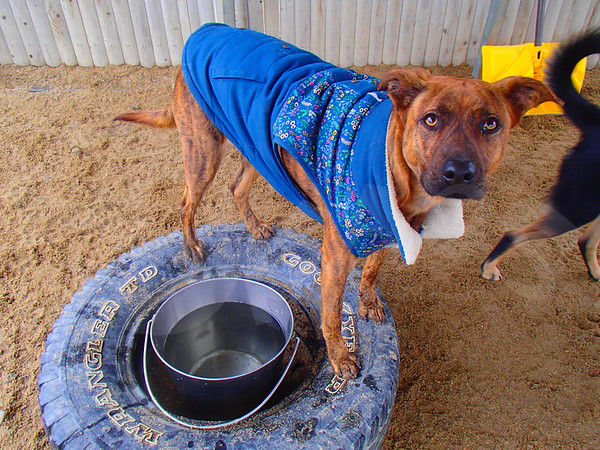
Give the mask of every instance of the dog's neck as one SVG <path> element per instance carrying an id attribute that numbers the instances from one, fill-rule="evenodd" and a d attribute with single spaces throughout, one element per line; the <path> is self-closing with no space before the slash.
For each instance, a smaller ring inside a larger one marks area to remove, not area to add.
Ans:
<path id="1" fill-rule="evenodd" d="M 402 148 L 404 125 L 400 118 L 397 116 L 392 118 L 389 124 L 388 131 L 387 142 L 391 147 L 388 152 L 389 158 L 389 162 L 393 180 L 397 205 L 404 216 L 414 229 L 418 229 L 421 225 L 423 216 L 430 211 L 432 207 L 441 202 L 444 198 L 429 195 L 422 186 L 420 182 L 408 165 L 403 155 Z"/>

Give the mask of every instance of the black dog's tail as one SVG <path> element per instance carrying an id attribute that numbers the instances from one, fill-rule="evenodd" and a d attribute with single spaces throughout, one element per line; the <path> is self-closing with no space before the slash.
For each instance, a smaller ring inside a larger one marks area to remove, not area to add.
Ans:
<path id="1" fill-rule="evenodd" d="M 600 52 L 600 28 L 595 28 L 569 41 L 560 47 L 550 62 L 547 78 L 548 83 L 554 92 L 564 103 L 564 109 L 567 116 L 577 127 L 584 129 L 591 127 L 597 127 L 600 123 L 600 108 L 587 100 L 575 90 L 571 80 L 571 74 L 577 63 L 584 57 Z"/>

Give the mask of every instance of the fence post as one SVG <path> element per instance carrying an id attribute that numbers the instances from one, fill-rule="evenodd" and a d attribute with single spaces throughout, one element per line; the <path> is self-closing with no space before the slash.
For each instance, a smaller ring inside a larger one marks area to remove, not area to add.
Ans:
<path id="1" fill-rule="evenodd" d="M 122 47 L 121 39 L 119 35 L 114 12 L 109 0 L 95 0 L 96 4 L 98 19 L 105 46 L 106 51 L 108 58 L 108 63 L 116 65 L 120 65 L 124 63 L 124 57 Z"/>
<path id="2" fill-rule="evenodd" d="M 400 22 L 402 11 L 402 0 L 388 0 L 386 15 L 386 21 L 384 35 L 384 40 L 382 56 L 382 62 L 388 65 L 396 63 L 398 44 L 399 39 L 398 32 L 400 28 Z"/>
<path id="3" fill-rule="evenodd" d="M 263 16 L 263 0 L 248 0 L 248 27 L 253 30 L 261 32 L 265 32 L 265 28 Z"/>
<path id="4" fill-rule="evenodd" d="M 502 22 L 507 10 L 508 4 L 508 0 L 492 0 L 485 27 L 481 43 L 481 45 L 496 45 L 502 28 Z M 472 71 L 472 76 L 475 78 L 479 78 L 481 73 L 482 60 L 481 53 L 481 49 L 479 49 L 478 56 Z"/>
<path id="5" fill-rule="evenodd" d="M 468 65 L 474 65 L 478 56 L 482 42 L 482 38 L 491 3 L 491 0 L 479 0 L 477 3 L 477 7 L 475 12 L 469 45 L 467 52 L 466 61 Z"/>
<path id="6" fill-rule="evenodd" d="M 311 44 L 311 25 L 310 21 L 311 17 L 311 1 L 304 1 L 302 2 L 295 2 L 294 9 L 294 31 L 295 29 L 294 38 L 294 44 L 303 49 L 310 50 Z"/>
<path id="7" fill-rule="evenodd" d="M 246 0 L 234 0 L 234 22 L 236 28 L 244 28 L 244 29 L 248 28 L 248 5 Z"/>
<path id="8" fill-rule="evenodd" d="M 13 63 L 13 59 L 11 55 L 10 50 L 7 43 L 1 30 L 0 31 L 0 64 L 11 64 Z"/>
<path id="9" fill-rule="evenodd" d="M 112 4 L 113 8 L 116 25 L 121 44 L 121 48 L 125 63 L 132 65 L 140 65 L 140 56 L 138 52 L 138 46 L 136 42 L 135 32 L 129 7 L 127 0 L 112 0 Z"/>
<path id="10" fill-rule="evenodd" d="M 160 0 L 145 0 L 146 10 L 154 55 L 156 65 L 163 67 L 171 65 L 171 61 L 169 51 L 165 29 L 162 14 Z"/>
<path id="11" fill-rule="evenodd" d="M 93 62 L 95 66 L 106 66 L 108 63 L 108 55 L 104 43 L 104 39 L 97 14 L 94 0 L 79 0 L 79 8 L 83 24 L 84 30 L 91 53 Z"/>
<path id="12" fill-rule="evenodd" d="M 326 60 L 334 64 L 339 64 L 340 56 L 340 38 L 341 16 L 340 12 L 341 6 L 341 0 L 327 0 L 325 8 L 326 18 L 326 46 L 325 50 Z"/>
<path id="13" fill-rule="evenodd" d="M 129 7 L 131 15 L 132 24 L 141 65 L 145 67 L 151 67 L 155 65 L 155 59 L 147 16 L 145 6 L 144 0 L 129 0 Z"/>
<path id="14" fill-rule="evenodd" d="M 178 8 L 176 3 L 171 0 L 161 0 L 162 9 L 162 13 L 164 21 L 164 25 L 171 65 L 180 65 L 183 46 L 183 41 Z"/>
<path id="15" fill-rule="evenodd" d="M 27 0 L 27 3 L 35 31 L 37 35 L 46 64 L 50 66 L 55 67 L 61 64 L 61 60 L 50 24 L 48 14 L 41 0 Z"/>
<path id="16" fill-rule="evenodd" d="M 428 34 L 427 37 L 427 44 L 424 57 L 424 66 L 432 66 L 438 64 L 442 35 L 444 28 L 443 26 L 447 8 L 453 7 L 449 0 L 438 0 L 432 9 L 430 17 Z"/>
<path id="17" fill-rule="evenodd" d="M 45 0 L 45 8 L 48 16 L 51 29 L 62 63 L 69 65 L 77 65 L 77 58 L 70 35 L 64 14 L 61 6 L 59 0 Z"/>
<path id="18" fill-rule="evenodd" d="M 432 0 L 420 0 L 418 6 L 414 20 L 414 29 L 412 35 L 412 44 L 410 48 L 410 65 L 424 65 L 425 53 L 428 42 L 427 39 L 431 13 L 434 6 L 432 4 Z"/>
<path id="19" fill-rule="evenodd" d="M 263 0 L 263 17 L 265 33 L 273 36 L 278 38 L 281 37 L 280 24 L 280 20 L 279 5 L 278 0 Z"/>
<path id="20" fill-rule="evenodd" d="M 78 64 L 84 66 L 93 66 L 94 62 L 93 62 L 91 53 L 78 5 L 76 2 L 65 0 L 61 0 L 61 5 L 66 23 Z"/>
<path id="21" fill-rule="evenodd" d="M 462 6 L 455 39 L 451 62 L 452 65 L 458 65 L 464 63 L 466 59 L 469 42 L 471 34 L 473 19 L 475 13 L 477 0 L 463 0 Z"/>
<path id="22" fill-rule="evenodd" d="M 196 29 L 191 27 L 191 22 L 190 18 L 188 0 L 177 0 L 177 6 L 180 26 L 182 42 L 185 43 L 189 37 L 192 31 Z M 197 13 L 197 3 L 195 12 Z M 192 0 L 191 0 L 191 3 L 196 3 Z"/>
<path id="23" fill-rule="evenodd" d="M 198 4 L 200 25 L 211 22 L 218 22 L 219 20 L 217 17 L 216 6 L 211 1 L 203 0 L 198 0 Z"/>
<path id="24" fill-rule="evenodd" d="M 38 40 L 28 8 L 27 4 L 23 1 L 9 0 L 9 5 L 13 12 L 16 25 L 26 51 L 29 58 L 29 63 L 36 66 L 42 66 L 45 62 L 42 50 Z"/>
<path id="25" fill-rule="evenodd" d="M 372 6 L 370 30 L 368 57 L 368 64 L 375 65 L 382 63 L 383 57 L 384 34 L 386 18 L 386 0 L 374 0 Z"/>
<path id="26" fill-rule="evenodd" d="M 459 20 L 460 8 L 455 4 L 451 5 L 452 0 L 449 0 L 444 19 L 443 28 L 445 32 L 442 35 L 440 46 L 440 50 L 438 58 L 438 64 L 442 66 L 447 66 L 451 64 L 457 30 Z"/>
<path id="27" fill-rule="evenodd" d="M 596 27 L 600 26 L 600 3 L 597 3 L 595 6 L 590 18 L 589 25 L 591 27 Z M 590 69 L 597 66 L 599 62 L 600 58 L 600 54 L 595 54 L 587 57 L 587 68 Z"/>
<path id="28" fill-rule="evenodd" d="M 348 67 L 354 63 L 355 32 L 356 30 L 356 11 L 357 5 L 356 0 L 343 0 L 341 3 L 341 15 L 339 10 L 335 13 L 340 17 L 341 21 L 340 30 L 339 65 L 343 67 Z"/>
<path id="29" fill-rule="evenodd" d="M 190 33 L 192 33 L 199 28 L 202 22 L 201 21 L 199 6 L 196 0 L 187 0 L 187 10 L 189 19 Z M 212 8 L 212 2 L 209 2 L 210 7 Z M 183 24 L 182 26 L 182 32 L 183 30 Z"/>
<path id="30" fill-rule="evenodd" d="M 280 0 L 280 21 L 281 39 L 287 42 L 294 44 L 295 42 L 295 20 L 294 15 L 295 9 L 293 0 Z"/>
<path id="31" fill-rule="evenodd" d="M 213 0 L 215 19 L 216 22 L 224 23 L 231 26 L 235 26 L 235 11 L 234 0 Z M 210 1 L 208 0 L 199 0 L 202 1 Z"/>
<path id="32" fill-rule="evenodd" d="M 370 34 L 372 17 L 372 0 L 358 0 L 357 3 L 356 18 L 357 16 L 356 27 L 354 38 L 354 46 L 353 65 L 360 66 L 365 66 L 368 62 L 370 40 L 373 38 Z"/>

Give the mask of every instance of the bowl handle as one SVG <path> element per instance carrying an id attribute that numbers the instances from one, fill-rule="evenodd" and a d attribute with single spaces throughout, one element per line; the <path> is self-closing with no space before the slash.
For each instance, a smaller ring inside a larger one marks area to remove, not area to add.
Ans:
<path id="1" fill-rule="evenodd" d="M 292 354 L 281 376 L 271 391 L 259 405 L 249 412 L 240 417 L 228 421 L 220 422 L 211 422 L 204 425 L 181 419 L 170 413 L 163 407 L 155 396 L 150 386 L 147 368 L 147 354 L 148 342 L 150 335 L 150 329 L 153 319 L 150 319 L 147 323 L 143 349 L 143 369 L 145 385 L 149 395 L 152 401 L 161 412 L 170 419 L 179 424 L 189 428 L 206 430 L 220 428 L 235 424 L 251 416 L 262 408 L 270 399 L 274 394 L 287 374 L 293 362 L 297 352 L 300 340 L 299 337 L 296 337 L 296 343 Z"/>

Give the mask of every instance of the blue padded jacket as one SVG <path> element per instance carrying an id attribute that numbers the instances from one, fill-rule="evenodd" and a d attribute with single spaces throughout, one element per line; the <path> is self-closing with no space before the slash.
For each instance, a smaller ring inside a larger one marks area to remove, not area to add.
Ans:
<path id="1" fill-rule="evenodd" d="M 387 245 L 397 244 L 408 264 L 414 263 L 421 245 L 421 236 L 408 225 L 397 207 L 388 163 L 386 139 L 392 104 L 386 92 L 377 91 L 378 79 L 334 66 L 307 52 L 275 38 L 250 30 L 235 29 L 222 24 L 207 24 L 191 35 L 184 48 L 182 66 L 186 82 L 195 98 L 211 120 L 270 183 L 276 190 L 314 219 L 323 222 L 311 201 L 304 196 L 284 168 L 278 146 L 282 147 L 298 161 L 319 190 L 332 217 L 351 251 L 357 256 L 365 256 Z M 462 234 L 462 207 L 460 201 L 445 201 L 434 216 L 442 219 L 441 228 L 448 228 L 450 233 L 440 232 L 440 223 L 432 237 L 455 237 Z"/>

